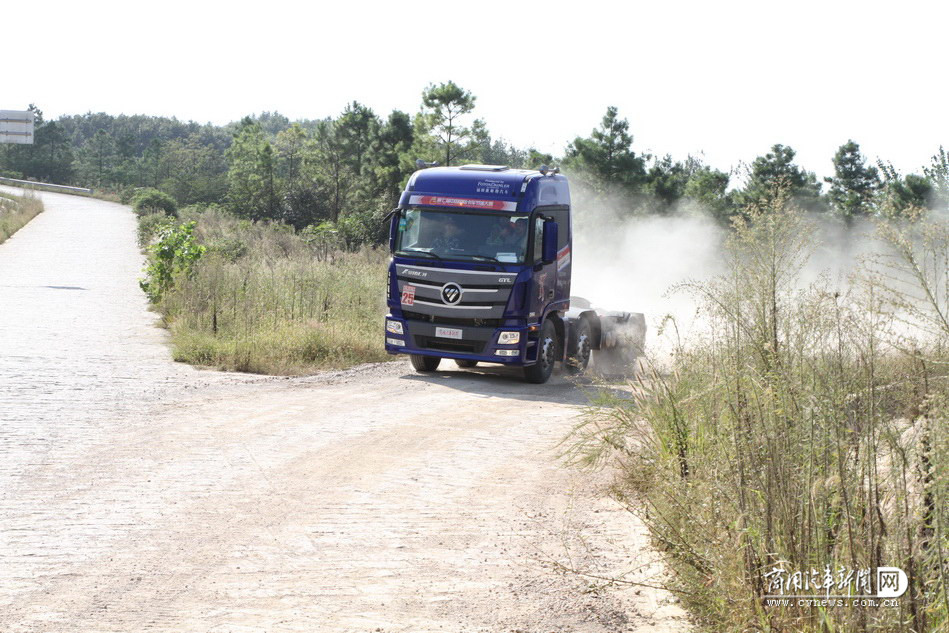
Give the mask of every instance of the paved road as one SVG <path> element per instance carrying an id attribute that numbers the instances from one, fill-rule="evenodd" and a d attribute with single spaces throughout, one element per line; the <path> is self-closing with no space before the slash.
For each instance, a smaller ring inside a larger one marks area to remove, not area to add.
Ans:
<path id="1" fill-rule="evenodd" d="M 0 247 L 0 632 L 29 631 L 681 631 L 683 616 L 665 593 L 626 586 L 590 590 L 590 580 L 556 571 L 556 561 L 599 573 L 614 574 L 643 567 L 627 578 L 647 581 L 657 573 L 640 525 L 599 493 L 607 475 L 591 476 L 559 466 L 555 446 L 574 424 L 585 395 L 562 380 L 537 388 L 493 372 L 444 371 L 433 377 L 416 377 L 404 363 L 374 365 L 307 378 L 285 379 L 235 376 L 195 370 L 173 362 L 136 283 L 143 263 L 134 241 L 135 218 L 124 206 L 59 194 L 42 194 L 47 210 Z"/>

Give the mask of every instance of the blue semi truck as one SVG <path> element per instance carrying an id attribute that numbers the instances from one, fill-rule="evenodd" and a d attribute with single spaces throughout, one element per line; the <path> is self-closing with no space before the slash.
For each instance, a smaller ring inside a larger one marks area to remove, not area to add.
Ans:
<path id="1" fill-rule="evenodd" d="M 559 362 L 572 374 L 585 371 L 591 359 L 607 373 L 627 373 L 641 348 L 646 326 L 642 313 L 600 311 L 581 298 L 571 297 L 572 235 L 570 190 L 567 178 L 554 169 L 525 170 L 492 165 L 436 166 L 419 162 L 420 169 L 412 175 L 391 218 L 389 244 L 392 253 L 387 282 L 387 314 L 385 320 L 385 347 L 389 354 L 409 354 L 413 367 L 420 372 L 435 372 L 443 358 L 453 359 L 459 367 L 471 368 L 480 362 L 522 367 L 526 381 L 545 383 Z"/>

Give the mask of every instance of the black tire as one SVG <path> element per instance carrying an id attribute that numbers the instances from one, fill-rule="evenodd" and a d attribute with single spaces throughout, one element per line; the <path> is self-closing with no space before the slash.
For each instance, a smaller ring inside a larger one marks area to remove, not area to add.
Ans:
<path id="1" fill-rule="evenodd" d="M 436 371 L 442 358 L 436 357 L 411 354 L 410 356 L 410 360 L 413 367 L 417 372 L 424 373 L 432 372 Z"/>
<path id="2" fill-rule="evenodd" d="M 467 369 L 476 367 L 478 365 L 478 361 L 467 360 L 463 359 L 456 359 L 455 362 L 458 367 Z"/>
<path id="3" fill-rule="evenodd" d="M 536 363 L 524 368 L 525 381 L 536 384 L 542 384 L 548 381 L 552 373 L 557 354 L 558 343 L 556 329 L 552 321 L 548 319 L 542 325 L 538 342 L 538 359 Z"/>
<path id="4" fill-rule="evenodd" d="M 593 332 L 591 324 L 587 318 L 581 318 L 577 326 L 577 332 L 567 359 L 566 368 L 569 373 L 575 375 L 583 374 L 587 369 L 592 353 L 592 340 Z"/>

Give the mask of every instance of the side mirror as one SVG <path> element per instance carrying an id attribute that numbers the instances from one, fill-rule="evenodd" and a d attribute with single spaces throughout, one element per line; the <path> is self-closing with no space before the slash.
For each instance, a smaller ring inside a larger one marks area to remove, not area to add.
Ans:
<path id="1" fill-rule="evenodd" d="M 390 213 L 389 242 L 389 247 L 390 253 L 394 252 L 397 240 L 399 223 L 401 219 L 401 214 L 396 210 Z"/>
<path id="2" fill-rule="evenodd" d="M 556 222 L 552 220 L 546 220 L 543 226 L 542 249 L 542 259 L 544 264 L 548 264 L 556 260 L 557 255 L 558 233 L 558 226 Z"/>

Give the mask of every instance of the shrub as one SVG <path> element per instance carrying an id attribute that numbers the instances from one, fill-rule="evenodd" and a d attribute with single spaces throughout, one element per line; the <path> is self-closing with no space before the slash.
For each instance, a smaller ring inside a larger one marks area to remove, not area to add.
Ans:
<path id="1" fill-rule="evenodd" d="M 189 277 L 194 271 L 196 264 L 205 250 L 204 246 L 197 244 L 193 235 L 196 223 L 191 222 L 176 226 L 170 226 L 161 230 L 155 243 L 150 246 L 150 255 L 146 278 L 140 282 L 140 286 L 152 302 L 159 302 L 167 292 L 171 290 L 178 279 Z"/>
<path id="2" fill-rule="evenodd" d="M 174 226 L 174 219 L 163 213 L 148 213 L 139 217 L 138 228 L 138 240 L 140 247 L 144 248 L 150 245 L 155 236 L 163 230 Z"/>
<path id="3" fill-rule="evenodd" d="M 177 203 L 172 197 L 165 193 L 156 189 L 150 188 L 144 188 L 139 190 L 132 196 L 131 200 L 132 206 L 138 215 L 142 216 L 151 213 L 161 212 L 171 216 L 175 216 L 177 211 Z"/>

